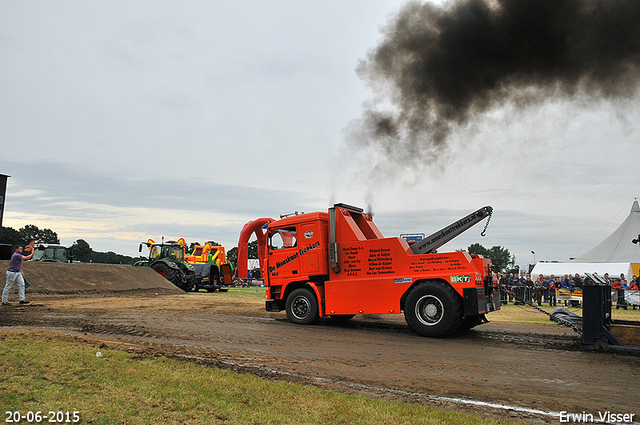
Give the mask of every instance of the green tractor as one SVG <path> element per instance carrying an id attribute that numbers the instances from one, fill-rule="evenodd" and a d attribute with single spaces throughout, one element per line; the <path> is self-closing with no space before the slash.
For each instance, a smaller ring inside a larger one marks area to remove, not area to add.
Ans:
<path id="1" fill-rule="evenodd" d="M 144 244 L 149 250 L 148 258 L 142 257 L 133 266 L 148 266 L 181 289 L 187 292 L 194 291 L 197 285 L 195 269 L 189 264 L 184 261 L 185 255 L 185 244 L 183 239 L 176 241 L 169 241 L 165 242 L 163 236 L 162 243 L 156 243 L 151 238 L 146 242 L 142 242 L 139 247 L 140 253 Z"/>
<path id="2" fill-rule="evenodd" d="M 39 241 L 34 247 L 34 254 L 31 261 L 48 262 L 69 263 L 73 262 L 73 258 L 71 254 L 71 248 L 57 244 L 46 244 Z"/>

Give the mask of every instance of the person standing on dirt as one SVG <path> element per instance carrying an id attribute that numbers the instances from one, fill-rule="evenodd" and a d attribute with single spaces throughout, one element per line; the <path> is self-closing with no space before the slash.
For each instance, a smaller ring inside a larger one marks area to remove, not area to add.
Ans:
<path id="1" fill-rule="evenodd" d="M 558 285 L 557 284 L 558 289 L 561 289 L 572 290 L 571 285 L 571 279 L 568 274 L 565 274 L 564 277 Z M 567 301 L 568 300 L 564 299 L 564 306 L 567 307 L 568 305 Z"/>
<path id="2" fill-rule="evenodd" d="M 547 281 L 548 286 L 549 296 L 548 300 L 549 302 L 549 306 L 557 306 L 556 292 L 556 288 L 557 289 L 555 280 L 552 278 Z"/>
<path id="3" fill-rule="evenodd" d="M 505 288 L 508 292 L 508 296 L 505 300 L 505 304 L 508 304 L 509 301 L 513 301 L 512 289 L 509 285 L 508 280 L 506 275 L 502 273 L 501 272 L 498 276 L 498 280 L 501 287 Z"/>
<path id="4" fill-rule="evenodd" d="M 542 283 L 543 293 L 543 302 L 545 303 L 549 302 L 549 284 L 548 280 L 544 279 L 542 275 L 539 275 L 538 278 Z"/>
<path id="5" fill-rule="evenodd" d="M 522 286 L 524 286 L 525 290 L 525 302 L 528 303 L 532 303 L 537 300 L 536 299 L 537 295 L 535 288 L 534 282 L 531 279 L 529 275 L 527 275 L 527 276 L 524 280 L 520 281 Z"/>
<path id="6" fill-rule="evenodd" d="M 27 304 L 30 302 L 26 300 L 25 293 L 25 286 L 22 274 L 22 267 L 23 261 L 31 259 L 35 252 L 35 250 L 32 245 L 28 245 L 27 249 L 31 248 L 31 254 L 25 257 L 22 253 L 23 247 L 18 245 L 14 247 L 14 253 L 11 258 L 6 274 L 6 283 L 2 295 L 2 305 L 7 305 L 9 292 L 13 285 L 13 284 L 17 282 L 19 295 L 19 304 Z"/>
<path id="7" fill-rule="evenodd" d="M 505 274 L 507 281 L 507 286 L 508 290 L 510 287 L 510 291 L 516 294 L 516 297 L 513 298 L 516 299 L 518 294 L 519 289 L 518 286 L 517 278 L 514 277 L 513 273 L 510 273 L 508 277 Z"/>
<path id="8" fill-rule="evenodd" d="M 624 275 L 621 272 L 619 282 L 614 289 L 617 289 L 618 299 L 616 307 L 616 309 L 623 308 L 621 309 L 627 310 L 627 305 L 624 294 L 625 294 L 625 290 L 627 286 L 627 282 Z"/>
<path id="9" fill-rule="evenodd" d="M 544 290 L 544 284 L 543 280 L 539 277 L 533 284 L 535 292 L 535 301 L 537 301 L 538 306 L 542 306 L 542 301 Z M 527 282 L 530 282 L 531 280 L 530 276 L 527 273 Z"/>

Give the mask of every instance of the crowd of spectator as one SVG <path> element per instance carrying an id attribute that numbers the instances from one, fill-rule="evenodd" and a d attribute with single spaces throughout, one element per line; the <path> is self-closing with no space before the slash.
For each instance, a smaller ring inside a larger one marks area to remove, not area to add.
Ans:
<path id="1" fill-rule="evenodd" d="M 557 306 L 557 290 L 563 289 L 571 291 L 581 290 L 584 282 L 582 277 L 577 273 L 573 276 L 566 274 L 561 278 L 552 274 L 547 277 L 539 274 L 534 282 L 529 273 L 521 272 L 520 276 L 516 273 L 506 274 L 502 273 L 494 274 L 494 280 L 508 291 L 503 296 L 502 302 L 506 304 L 510 302 L 518 303 L 535 303 L 539 306 L 546 302 L 551 306 Z M 622 273 L 619 278 L 611 279 L 606 272 L 603 278 L 610 284 L 615 292 L 616 308 L 622 308 L 627 309 L 627 304 L 624 295 L 624 290 L 638 290 L 640 283 L 640 278 L 634 275 L 629 283 Z M 564 305 L 580 306 L 580 302 L 576 300 L 565 300 Z M 633 306 L 637 310 L 640 306 Z"/>
<path id="2" fill-rule="evenodd" d="M 633 276 L 630 282 L 625 279 L 624 274 L 621 274 L 619 279 L 611 280 L 607 274 L 605 274 L 604 277 L 606 281 L 612 285 L 612 289 L 616 292 L 615 297 L 617 299 L 616 310 L 621 308 L 626 310 L 628 306 L 624 296 L 626 290 L 638 290 L 638 285 L 640 282 L 640 278 Z M 632 309 L 636 309 L 639 307 L 634 305 Z"/>

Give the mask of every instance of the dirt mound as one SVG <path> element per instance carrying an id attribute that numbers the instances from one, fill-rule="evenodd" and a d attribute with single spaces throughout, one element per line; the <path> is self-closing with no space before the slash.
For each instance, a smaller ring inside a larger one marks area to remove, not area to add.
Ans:
<path id="1" fill-rule="evenodd" d="M 171 292 L 178 293 L 184 292 L 149 268 L 124 265 L 96 264 L 72 263 L 74 264 L 54 263 L 26 262 L 23 266 L 23 272 L 30 284 L 27 293 L 56 294 L 93 293 L 141 290 L 157 290 L 163 293 Z M 6 271 L 9 261 L 0 261 L 0 270 Z M 0 282 L 3 287 L 5 282 Z"/>

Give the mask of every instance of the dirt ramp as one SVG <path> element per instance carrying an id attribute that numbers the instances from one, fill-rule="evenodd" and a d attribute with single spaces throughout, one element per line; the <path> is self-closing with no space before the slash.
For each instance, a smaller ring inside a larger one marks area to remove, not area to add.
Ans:
<path id="1" fill-rule="evenodd" d="M 184 292 L 149 268 L 124 265 L 96 264 L 75 263 L 71 264 L 55 263 L 27 262 L 23 266 L 23 271 L 31 286 L 27 289 L 27 293 L 55 294 L 94 293 L 144 290 L 157 290 L 165 293 L 169 292 L 182 293 Z M 6 271 L 9 261 L 0 261 L 0 270 Z M 0 284 L 4 285 L 4 278 Z"/>

